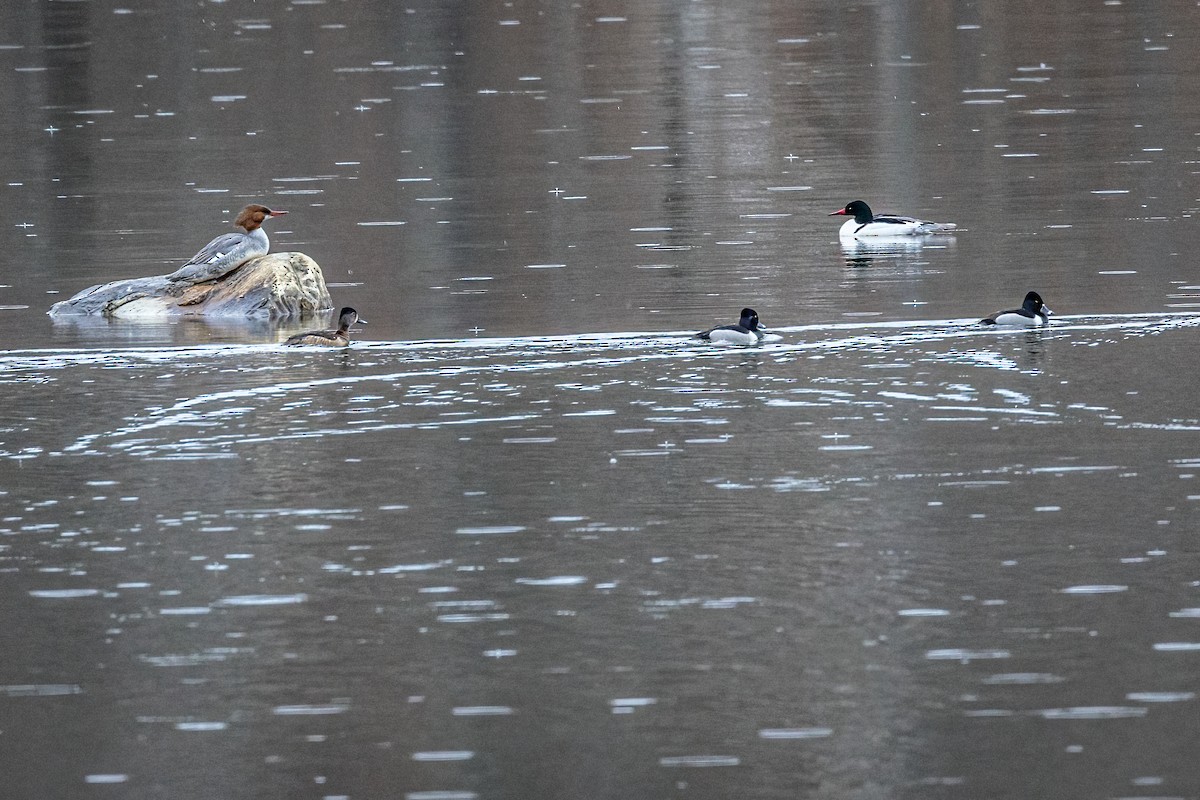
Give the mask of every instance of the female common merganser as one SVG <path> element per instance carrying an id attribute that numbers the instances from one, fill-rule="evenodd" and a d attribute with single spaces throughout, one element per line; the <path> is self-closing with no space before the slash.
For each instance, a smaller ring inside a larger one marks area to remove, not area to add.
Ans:
<path id="1" fill-rule="evenodd" d="M 1021 309 L 1002 310 L 982 319 L 979 323 L 990 325 L 1021 326 L 1031 327 L 1048 324 L 1052 310 L 1045 306 L 1042 299 L 1038 293 L 1030 290 L 1025 297 Z"/>
<path id="2" fill-rule="evenodd" d="M 843 208 L 828 215 L 846 215 L 853 216 L 854 220 L 847 220 L 840 229 L 839 236 L 843 238 L 854 238 L 870 236 L 881 236 L 886 237 L 924 235 L 935 233 L 953 231 L 957 226 L 953 223 L 936 223 L 909 217 L 886 214 L 874 215 L 866 202 L 856 199 Z"/>
<path id="3" fill-rule="evenodd" d="M 744 308 L 741 312 L 739 323 L 735 325 L 718 326 L 696 334 L 696 337 L 713 342 L 729 344 L 744 345 L 756 344 L 762 341 L 765 328 L 761 326 L 757 312 L 750 308 Z"/>
<path id="4" fill-rule="evenodd" d="M 360 319 L 356 310 L 350 307 L 343 307 L 339 314 L 339 326 L 337 330 L 315 331 L 297 334 L 284 341 L 285 346 L 306 346 L 347 347 L 350 343 L 348 333 L 349 328 L 356 322 L 367 324 L 366 320 Z"/>
<path id="5" fill-rule="evenodd" d="M 224 234 L 213 239 L 180 268 L 168 276 L 169 281 L 196 283 L 217 279 L 252 258 L 266 254 L 269 249 L 269 240 L 261 225 L 269 217 L 285 215 L 287 211 L 274 211 L 262 205 L 252 204 L 241 210 L 234 224 L 245 231 Z"/>

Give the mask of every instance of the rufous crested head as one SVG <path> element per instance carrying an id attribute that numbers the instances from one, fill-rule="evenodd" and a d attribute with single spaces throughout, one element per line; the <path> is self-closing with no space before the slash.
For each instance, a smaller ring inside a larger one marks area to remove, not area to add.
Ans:
<path id="1" fill-rule="evenodd" d="M 250 204 L 243 208 L 235 220 L 235 225 L 249 232 L 261 227 L 266 218 L 271 217 L 286 215 L 288 211 L 276 211 L 259 204 Z"/>

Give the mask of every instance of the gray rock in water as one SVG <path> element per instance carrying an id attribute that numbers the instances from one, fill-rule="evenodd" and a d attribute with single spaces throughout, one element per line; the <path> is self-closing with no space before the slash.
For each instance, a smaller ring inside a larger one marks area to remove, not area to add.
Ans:
<path id="1" fill-rule="evenodd" d="M 172 281 L 166 276 L 129 279 L 91 287 L 64 301 L 54 304 L 48 312 L 50 316 L 87 315 L 123 318 L 153 318 L 186 316 L 283 318 L 305 316 L 332 309 L 332 302 L 319 265 L 306 255 L 296 252 L 282 252 L 253 258 L 215 280 L 198 283 Z"/>

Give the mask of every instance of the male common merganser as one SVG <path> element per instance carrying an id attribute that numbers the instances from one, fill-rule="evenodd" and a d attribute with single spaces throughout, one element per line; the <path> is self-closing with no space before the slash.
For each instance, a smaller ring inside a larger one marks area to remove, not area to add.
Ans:
<path id="1" fill-rule="evenodd" d="M 762 332 L 767 329 L 761 326 L 757 312 L 750 308 L 745 308 L 741 311 L 739 323 L 735 325 L 718 326 L 696 334 L 696 337 L 713 342 L 740 345 L 750 345 L 760 343 L 764 337 Z"/>
<path id="2" fill-rule="evenodd" d="M 873 236 L 889 237 L 923 235 L 953 231 L 957 226 L 953 223 L 936 223 L 909 217 L 886 214 L 874 215 L 866 202 L 856 199 L 843 208 L 828 215 L 847 215 L 855 217 L 843 224 L 838 235 L 843 238 L 853 238 Z"/>
<path id="3" fill-rule="evenodd" d="M 287 346 L 306 346 L 347 347 L 350 343 L 348 333 L 350 327 L 356 322 L 367 324 L 366 320 L 359 318 L 356 310 L 350 307 L 343 307 L 339 314 L 339 326 L 337 330 L 313 331 L 294 335 L 283 343 Z"/>
<path id="4" fill-rule="evenodd" d="M 168 280 L 193 284 L 216 279 L 231 271 L 249 259 L 266 254 L 269 249 L 269 240 L 261 226 L 268 217 L 286 215 L 287 211 L 274 211 L 262 205 L 252 204 L 242 209 L 235 220 L 235 225 L 245 231 L 224 234 L 215 238 L 177 270 L 168 276 Z"/>
<path id="5" fill-rule="evenodd" d="M 980 324 L 995 325 L 1032 327 L 1049 324 L 1049 315 L 1053 314 L 1052 310 L 1045 306 L 1041 297 L 1036 291 L 1029 291 L 1025 297 L 1021 308 L 999 311 L 980 320 Z"/>

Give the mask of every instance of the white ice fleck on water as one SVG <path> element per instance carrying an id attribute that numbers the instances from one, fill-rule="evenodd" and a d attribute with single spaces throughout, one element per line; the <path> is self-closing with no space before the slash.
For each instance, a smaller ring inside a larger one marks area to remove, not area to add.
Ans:
<path id="1" fill-rule="evenodd" d="M 793 728 L 759 729 L 758 734 L 759 738 L 774 740 L 787 740 L 824 738 L 832 735 L 834 729 L 823 727 L 811 727 L 809 728 Z"/>
<path id="2" fill-rule="evenodd" d="M 222 731 L 228 729 L 228 722 L 213 721 L 211 722 L 179 722 L 174 725 L 176 730 L 194 732 Z"/>
<path id="3" fill-rule="evenodd" d="M 1010 651 L 1000 649 L 992 650 L 976 650 L 953 648 L 946 649 L 934 649 L 926 652 L 925 657 L 929 660 L 956 660 L 966 663 L 973 660 L 996 659 L 1008 659 L 1011 655 Z"/>
<path id="4" fill-rule="evenodd" d="M 532 586 L 571 586 L 580 585 L 587 582 L 587 578 L 583 576 L 577 576 L 567 575 L 565 576 L 557 576 L 537 579 L 533 578 L 517 578 L 514 583 Z"/>
<path id="5" fill-rule="evenodd" d="M 459 535 L 503 535 L 517 533 L 526 530 L 526 527 L 521 525 L 497 525 L 493 526 L 476 526 L 456 528 L 455 533 Z"/>
<path id="6" fill-rule="evenodd" d="M 312 715 L 317 716 L 342 714 L 349 710 L 349 706 L 345 704 L 334 703 L 323 705 L 312 705 L 306 704 L 284 705 L 274 707 L 272 711 L 275 715 L 286 716 L 299 716 Z"/>
<path id="7" fill-rule="evenodd" d="M 101 593 L 96 589 L 60 589 L 58 590 L 33 590 L 29 591 L 30 596 L 37 598 L 50 599 L 71 599 L 95 596 Z"/>
<path id="8" fill-rule="evenodd" d="M 514 713 L 514 709 L 508 706 L 465 706 L 453 708 L 452 713 L 455 716 L 500 716 L 511 715 Z"/>
<path id="9" fill-rule="evenodd" d="M 455 751 L 420 751 L 412 753 L 411 758 L 415 761 L 429 762 L 450 761 L 463 761 L 472 759 L 475 755 L 475 751 L 465 750 L 459 750 Z"/>
<path id="10" fill-rule="evenodd" d="M 1079 707 L 1055 708 L 1036 710 L 1030 713 L 1051 720 L 1091 720 L 1120 719 L 1144 717 L 1148 713 L 1148 709 L 1137 707 L 1103 706 Z"/>
<path id="11" fill-rule="evenodd" d="M 231 596 L 220 599 L 215 603 L 219 606 L 263 606 L 297 604 L 307 602 L 309 595 L 302 593 L 287 595 L 273 595 L 267 594 Z"/>
<path id="12" fill-rule="evenodd" d="M 172 607 L 162 608 L 158 611 L 160 616 L 177 616 L 206 615 L 210 613 L 212 609 L 207 606 L 193 606 L 189 607 Z"/>
<path id="13" fill-rule="evenodd" d="M 17 684 L 13 685 L 0 685 L 0 694 L 10 697 L 37 697 L 60 696 L 82 694 L 83 690 L 79 685 L 73 684 Z"/>
<path id="14" fill-rule="evenodd" d="M 1173 618 L 1200 618 L 1200 608 L 1194 607 L 1190 608 L 1184 608 L 1177 611 L 1170 612 L 1169 616 Z"/>
<path id="15" fill-rule="evenodd" d="M 1133 701 L 1152 703 L 1183 702 L 1195 699 L 1197 693 L 1188 691 L 1181 692 L 1134 692 L 1126 694 L 1126 699 Z"/>
<path id="16" fill-rule="evenodd" d="M 438 615 L 437 620 L 441 622 L 455 624 L 465 623 L 505 621 L 510 619 L 510 615 L 506 613 L 499 612 L 495 613 L 471 614 L 462 613 L 456 614 L 444 614 Z"/>
<path id="17" fill-rule="evenodd" d="M 1200 642 L 1160 642 L 1153 645 L 1154 650 L 1160 652 L 1200 652 Z"/>
<path id="18" fill-rule="evenodd" d="M 379 569 L 379 574 L 394 574 L 403 572 L 426 571 L 437 569 L 450 565 L 452 562 L 448 560 L 435 562 L 408 564 L 400 564 Z"/>
<path id="19" fill-rule="evenodd" d="M 1048 673 L 1003 673 L 991 675 L 981 682 L 988 685 L 1030 685 L 1053 684 L 1064 682 L 1065 678 Z"/>
<path id="20" fill-rule="evenodd" d="M 518 651 L 514 649 L 490 649 L 482 651 L 485 657 L 497 659 L 513 657 L 517 655 Z"/>
<path id="21" fill-rule="evenodd" d="M 737 756 L 718 755 L 695 755 L 691 756 L 662 757 L 658 760 L 661 767 L 691 767 L 698 768 L 738 766 L 741 762 Z"/>

